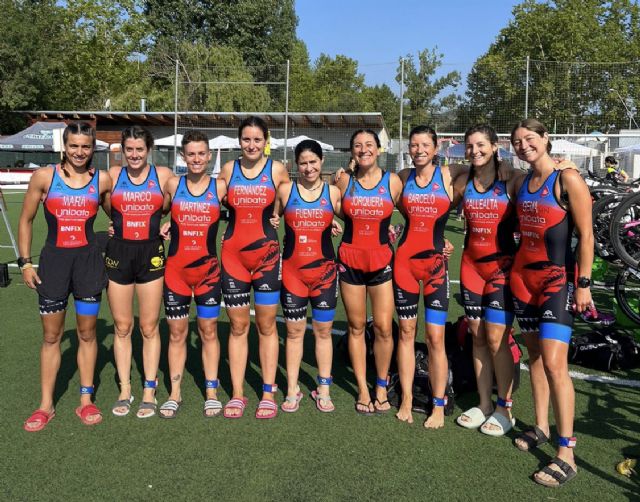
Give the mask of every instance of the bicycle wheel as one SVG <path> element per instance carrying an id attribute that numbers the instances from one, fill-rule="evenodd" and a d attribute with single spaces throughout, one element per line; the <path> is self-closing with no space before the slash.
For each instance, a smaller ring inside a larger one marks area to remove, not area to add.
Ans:
<path id="1" fill-rule="evenodd" d="M 640 325 L 640 271 L 633 269 L 625 269 L 620 271 L 616 279 L 614 290 L 617 301 L 620 308 L 627 317 L 636 323 Z"/>
<path id="2" fill-rule="evenodd" d="M 640 193 L 634 193 L 624 198 L 620 203 L 618 207 L 613 213 L 610 226 L 610 235 L 614 252 L 626 265 L 635 269 L 639 269 L 640 257 Z"/>
<path id="3" fill-rule="evenodd" d="M 626 195 L 617 193 L 602 197 L 593 204 L 592 213 L 595 248 L 597 255 L 606 260 L 611 261 L 617 259 L 610 234 L 610 226 L 612 218 L 612 214 Z"/>

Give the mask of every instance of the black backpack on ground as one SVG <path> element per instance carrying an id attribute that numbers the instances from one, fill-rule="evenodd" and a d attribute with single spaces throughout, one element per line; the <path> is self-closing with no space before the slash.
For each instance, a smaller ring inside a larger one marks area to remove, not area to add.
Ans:
<path id="1" fill-rule="evenodd" d="M 568 359 L 570 363 L 593 369 L 604 371 L 612 371 L 618 369 L 628 369 L 640 366 L 640 343 L 628 335 L 616 332 L 613 327 L 599 329 L 573 337 L 570 343 Z"/>

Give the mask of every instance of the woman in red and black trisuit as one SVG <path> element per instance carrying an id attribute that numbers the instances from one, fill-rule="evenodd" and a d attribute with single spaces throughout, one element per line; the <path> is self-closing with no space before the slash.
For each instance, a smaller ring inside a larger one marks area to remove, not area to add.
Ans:
<path id="1" fill-rule="evenodd" d="M 222 406 L 217 396 L 220 349 L 217 331 L 217 321 L 220 313 L 221 293 L 220 269 L 216 252 L 220 206 L 220 201 L 227 194 L 224 180 L 211 178 L 207 173 L 211 155 L 207 135 L 200 131 L 186 131 L 182 139 L 182 156 L 187 166 L 187 175 L 171 178 L 166 185 L 164 208 L 171 211 L 170 234 L 171 238 L 164 277 L 164 297 L 165 313 L 170 332 L 168 355 L 171 390 L 169 398 L 160 408 L 159 415 L 164 418 L 175 418 L 182 403 L 181 390 L 187 353 L 186 343 L 189 332 L 189 312 L 193 296 L 196 304 L 198 332 L 202 343 L 202 358 L 205 380 L 205 394 L 204 417 L 215 417 L 221 412 Z M 164 224 L 163 231 L 170 224 Z"/>
<path id="2" fill-rule="evenodd" d="M 320 145 L 315 140 L 304 140 L 295 147 L 295 158 L 300 176 L 297 182 L 282 183 L 277 193 L 274 217 L 275 221 L 279 221 L 279 215 L 284 213 L 285 232 L 282 267 L 282 280 L 281 301 L 287 328 L 286 361 L 288 392 L 281 409 L 286 412 L 296 412 L 303 395 L 298 384 L 298 378 L 303 352 L 303 343 L 307 320 L 307 304 L 311 303 L 313 332 L 315 337 L 315 351 L 318 368 L 317 380 L 318 388 L 311 393 L 319 411 L 330 412 L 335 409 L 329 394 L 329 387 L 332 382 L 332 344 L 331 333 L 337 300 L 337 268 L 332 239 L 332 225 L 334 214 L 340 214 L 340 192 L 338 188 L 323 182 L 320 176 L 323 162 L 323 153 Z"/>
<path id="3" fill-rule="evenodd" d="M 420 296 L 421 282 L 425 309 L 426 342 L 428 347 L 431 386 L 433 390 L 433 406 L 431 415 L 424 421 L 424 427 L 432 429 L 444 426 L 444 408 L 447 399 L 445 392 L 448 375 L 448 367 L 444 344 L 444 333 L 449 300 L 449 286 L 446 243 L 444 231 L 453 197 L 454 181 L 460 174 L 467 172 L 467 168 L 459 165 L 441 166 L 433 162 L 437 149 L 437 136 L 434 130 L 428 126 L 420 125 L 411 130 L 409 138 L 409 151 L 414 167 L 403 170 L 399 174 L 403 187 L 399 207 L 406 220 L 403 234 L 398 244 L 393 271 L 395 302 L 400 328 L 398 348 L 398 361 L 399 375 L 402 388 L 402 401 L 397 415 L 398 419 L 412 423 L 412 390 L 415 367 L 414 343 L 416 338 L 418 303 Z"/>
<path id="4" fill-rule="evenodd" d="M 549 464 L 534 474 L 535 481 L 546 486 L 560 486 L 575 476 L 577 471 L 573 451 L 576 439 L 573 435 L 575 395 L 568 369 L 568 348 L 572 333 L 572 325 L 575 312 L 583 312 L 591 306 L 590 280 L 594 248 L 591 211 L 591 199 L 587 185 L 576 170 L 571 169 L 560 171 L 550 156 L 551 144 L 546 128 L 536 119 L 527 119 L 514 126 L 511 135 L 511 142 L 519 158 L 531 165 L 531 172 L 516 186 L 517 200 L 516 204 L 521 240 L 511 272 L 511 286 L 514 299 L 515 310 L 528 350 L 536 422 L 534 428 L 525 432 L 514 441 L 519 449 L 528 451 L 548 441 L 550 433 L 548 414 L 549 402 L 551 398 L 558 434 L 556 456 Z M 571 247 L 572 234 L 575 228 L 578 238 L 578 244 L 575 257 Z"/>
<path id="5" fill-rule="evenodd" d="M 340 289 L 348 320 L 349 352 L 358 387 L 358 396 L 355 407 L 358 413 L 367 415 L 390 410 L 387 398 L 387 377 L 393 349 L 392 331 L 393 301 L 392 272 L 393 252 L 389 242 L 389 226 L 394 206 L 399 199 L 402 188 L 401 182 L 397 175 L 381 169 L 377 163 L 381 144 L 376 132 L 368 129 L 355 131 L 350 140 L 351 153 L 357 164 L 354 173 L 341 175 L 336 183 L 341 192 L 345 229 L 339 249 L 339 271 Z M 375 336 L 374 350 L 377 376 L 373 401 L 366 382 L 366 349 L 364 337 L 367 313 L 367 293 L 371 301 Z"/>
<path id="6" fill-rule="evenodd" d="M 107 173 L 95 170 L 90 166 L 96 139 L 96 132 L 88 123 L 73 123 L 66 127 L 63 134 L 63 157 L 60 165 L 38 169 L 32 176 L 26 193 L 20 218 L 18 242 L 20 254 L 19 264 L 25 284 L 38 292 L 39 306 L 43 328 L 43 341 L 40 354 L 41 382 L 41 399 L 39 407 L 24 423 L 24 429 L 29 432 L 41 431 L 55 415 L 54 390 L 61 359 L 60 342 L 64 332 L 65 317 L 69 295 L 73 293 L 76 313 L 77 334 L 79 341 L 77 359 L 80 378 L 80 405 L 75 412 L 85 425 L 95 425 L 102 421 L 101 411 L 91 402 L 97 353 L 96 324 L 103 289 L 106 284 L 105 268 L 93 227 L 99 204 L 109 214 L 110 179 Z M 44 208 L 48 231 L 37 273 L 31 262 L 31 247 L 34 219 L 41 200 Z"/>
<path id="7" fill-rule="evenodd" d="M 120 385 L 120 395 L 112 410 L 114 416 L 128 415 L 133 399 L 130 380 L 132 354 L 131 337 L 134 325 L 133 306 L 134 293 L 138 299 L 140 331 L 143 341 L 144 392 L 137 414 L 138 418 L 147 418 L 155 415 L 156 407 L 155 391 L 157 386 L 157 374 L 160 355 L 160 339 L 158 326 L 165 264 L 164 246 L 159 234 L 164 200 L 163 188 L 173 175 L 170 169 L 148 164 L 148 157 L 154 145 L 153 135 L 141 126 L 132 126 L 122 131 L 122 149 L 127 165 L 110 168 L 110 174 L 113 182 L 111 195 L 112 205 L 113 237 L 108 241 L 105 258 L 109 284 L 107 292 L 114 323 L 114 354 Z"/>
<path id="8" fill-rule="evenodd" d="M 468 325 L 473 338 L 473 357 L 480 404 L 467 410 L 457 418 L 457 423 L 465 428 L 474 429 L 480 427 L 481 432 L 495 436 L 502 436 L 512 428 L 511 399 L 514 371 L 513 357 L 508 342 L 508 337 L 514 317 L 513 304 L 509 282 L 511 266 L 516 247 L 514 233 L 517 222 L 513 203 L 518 176 L 511 176 L 509 181 L 498 180 L 498 137 L 494 129 L 487 125 L 477 125 L 468 129 L 465 134 L 466 155 L 471 164 L 471 173 L 456 178 L 454 205 L 462 199 L 466 224 L 465 244 L 461 262 L 460 287 Z M 497 403 L 494 411 L 492 400 L 493 377 L 495 373 L 498 392 Z"/>
<path id="9" fill-rule="evenodd" d="M 231 326 L 229 344 L 229 361 L 232 384 L 232 399 L 225 405 L 224 416 L 228 418 L 238 418 L 242 416 L 248 400 L 244 395 L 244 379 L 248 354 L 248 338 L 250 323 L 250 291 L 254 289 L 255 323 L 258 334 L 260 359 L 263 381 L 263 392 L 255 416 L 260 419 L 274 418 L 277 413 L 277 406 L 274 399 L 277 388 L 275 381 L 278 360 L 278 339 L 275 319 L 280 295 L 280 253 L 277 235 L 269 220 L 272 216 L 276 191 L 283 182 L 290 181 L 284 165 L 263 155 L 269 131 L 266 124 L 260 117 L 248 117 L 241 122 L 238 133 L 242 154 L 238 160 L 228 162 L 223 167 L 219 177 L 225 181 L 228 187 L 226 204 L 229 208 L 229 220 L 221 250 L 222 274 L 222 290 Z"/>

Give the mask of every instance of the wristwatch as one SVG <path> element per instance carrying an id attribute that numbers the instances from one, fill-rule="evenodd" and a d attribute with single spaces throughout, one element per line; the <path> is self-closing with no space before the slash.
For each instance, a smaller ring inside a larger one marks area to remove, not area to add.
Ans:
<path id="1" fill-rule="evenodd" d="M 28 258 L 19 257 L 17 260 L 18 267 L 22 270 L 27 264 L 32 264 L 32 260 L 29 256 Z"/>
<path id="2" fill-rule="evenodd" d="M 582 276 L 578 278 L 577 283 L 578 288 L 589 288 L 591 285 L 591 279 L 587 277 Z"/>

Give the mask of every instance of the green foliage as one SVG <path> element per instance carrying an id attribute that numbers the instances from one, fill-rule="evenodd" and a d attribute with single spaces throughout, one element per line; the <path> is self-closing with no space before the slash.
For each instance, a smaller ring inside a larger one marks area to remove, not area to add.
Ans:
<path id="1" fill-rule="evenodd" d="M 461 77 L 459 72 L 453 71 L 437 77 L 438 70 L 442 65 L 443 54 L 437 53 L 437 49 L 418 51 L 418 58 L 417 65 L 413 55 L 407 55 L 404 59 L 404 75 L 405 91 L 404 95 L 408 105 L 406 113 L 409 124 L 433 124 L 435 116 L 445 116 L 446 112 L 454 108 L 457 104 L 457 96 L 453 93 L 444 94 L 448 88 L 456 89 L 460 83 Z M 396 81 L 401 82 L 401 63 L 397 71 Z M 442 128 L 446 124 L 434 124 Z"/>
<path id="2" fill-rule="evenodd" d="M 623 96 L 630 96 L 640 103 L 640 76 L 638 64 L 640 57 L 640 7 L 637 2 L 626 0 L 607 1 L 599 0 L 560 0 L 541 3 L 527 0 L 514 8 L 512 21 L 500 33 L 485 55 L 478 59 L 468 77 L 468 89 L 464 105 L 465 114 L 471 121 L 492 120 L 507 123 L 513 123 L 524 116 L 524 90 L 526 86 L 526 57 L 530 56 L 529 95 L 529 115 L 545 119 L 555 119 L 558 132 L 563 132 L 571 126 L 575 128 L 576 117 L 584 119 L 579 128 L 606 128 L 609 123 L 624 123 L 625 111 L 616 93 L 609 89 L 615 89 Z"/>

